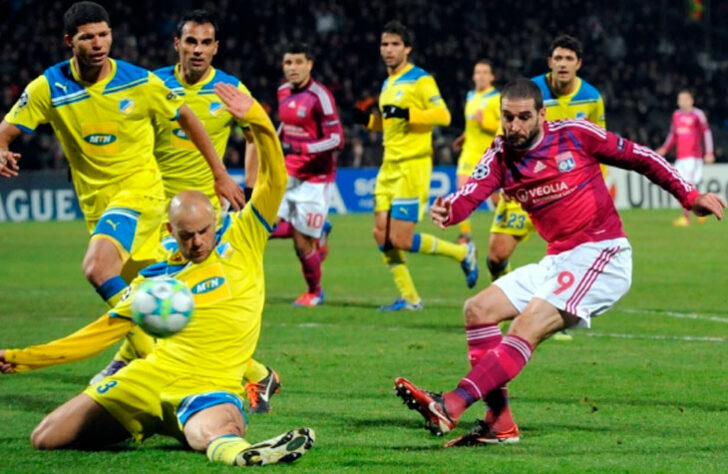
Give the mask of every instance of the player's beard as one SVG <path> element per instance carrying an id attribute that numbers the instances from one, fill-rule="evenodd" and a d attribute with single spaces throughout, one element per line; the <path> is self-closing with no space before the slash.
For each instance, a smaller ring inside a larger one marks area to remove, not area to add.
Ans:
<path id="1" fill-rule="evenodd" d="M 524 150 L 530 148 L 539 135 L 539 127 L 534 127 L 528 134 L 522 142 L 518 143 L 515 140 L 521 136 L 506 135 L 506 139 L 510 145 L 519 150 Z"/>

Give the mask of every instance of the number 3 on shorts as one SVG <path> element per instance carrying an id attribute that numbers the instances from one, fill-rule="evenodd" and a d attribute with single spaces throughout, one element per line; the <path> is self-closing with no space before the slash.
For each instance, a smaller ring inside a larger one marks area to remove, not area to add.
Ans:
<path id="1" fill-rule="evenodd" d="M 555 295 L 559 295 L 565 291 L 570 287 L 571 287 L 575 280 L 574 276 L 571 272 L 567 271 L 562 271 L 564 272 L 559 273 L 557 277 L 557 282 L 559 286 L 554 292 Z"/>

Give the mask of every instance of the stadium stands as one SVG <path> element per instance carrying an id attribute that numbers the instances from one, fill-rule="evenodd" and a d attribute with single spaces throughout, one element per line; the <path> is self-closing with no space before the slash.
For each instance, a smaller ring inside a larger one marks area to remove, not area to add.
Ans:
<path id="1" fill-rule="evenodd" d="M 281 48 L 286 41 L 303 40 L 311 45 L 316 57 L 314 76 L 329 86 L 336 96 L 344 123 L 349 125 L 353 104 L 374 99 L 386 72 L 379 58 L 379 29 L 388 19 L 399 18 L 416 32 L 413 60 L 434 74 L 453 115 L 453 125 L 436 135 L 436 160 L 443 165 L 455 161 L 448 144 L 461 130 L 464 93 L 469 89 L 472 64 L 483 56 L 493 60 L 498 84 L 520 75 L 530 76 L 545 72 L 546 47 L 555 34 L 565 32 L 581 38 L 585 46 L 584 64 L 579 74 L 600 89 L 606 101 L 608 128 L 657 148 L 666 135 L 678 88 L 693 88 L 697 106 L 707 111 L 716 139 L 718 160 L 725 159 L 723 151 L 728 141 L 725 130 L 728 120 L 728 86 L 721 79 L 728 69 L 728 54 L 715 45 L 728 39 L 725 30 L 711 29 L 708 24 L 723 25 L 728 19 L 728 6 L 717 1 L 702 20 L 691 19 L 687 8 L 668 8 L 668 0 L 650 2 L 613 1 L 606 4 L 590 0 L 523 0 L 516 8 L 500 2 L 372 0 L 298 2 L 294 0 L 272 0 L 252 9 L 227 0 L 204 5 L 220 14 L 220 49 L 215 65 L 242 78 L 257 98 L 271 109 L 275 109 L 275 90 L 282 76 L 280 68 Z M 5 18 L 0 27 L 0 116 L 7 112 L 29 81 L 48 66 L 68 56 L 59 39 L 62 35 L 61 17 L 68 1 L 12 0 L 3 4 Z M 111 55 L 153 69 L 175 61 L 171 40 L 179 14 L 200 4 L 189 0 L 146 2 L 106 2 L 113 24 L 115 44 Z M 12 148 L 24 154 L 24 169 L 66 166 L 49 128 L 15 142 Z M 347 147 L 339 158 L 342 166 L 372 166 L 381 158 L 378 136 L 347 126 Z M 227 158 L 231 166 L 240 166 L 242 137 L 232 138 Z"/>

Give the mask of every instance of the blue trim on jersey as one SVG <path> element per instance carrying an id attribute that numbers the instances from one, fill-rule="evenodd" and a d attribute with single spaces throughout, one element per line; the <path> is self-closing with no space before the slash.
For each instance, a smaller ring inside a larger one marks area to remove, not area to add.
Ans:
<path id="1" fill-rule="evenodd" d="M 475 95 L 475 90 L 471 90 L 467 92 L 466 97 L 466 101 L 470 101 Z"/>
<path id="2" fill-rule="evenodd" d="M 171 236 L 167 236 L 162 239 L 161 244 L 166 250 L 170 252 L 174 252 L 178 250 L 179 247 L 177 241 Z"/>
<path id="3" fill-rule="evenodd" d="M 82 101 L 86 99 L 90 98 L 90 94 L 86 93 L 77 96 L 71 97 L 73 98 L 64 97 L 65 100 L 61 100 L 53 101 L 52 99 L 52 107 L 59 107 L 65 105 Z"/>
<path id="4" fill-rule="evenodd" d="M 181 114 L 181 108 L 182 107 L 178 108 L 176 112 L 174 117 L 169 120 L 171 121 L 177 121 L 179 118 Z"/>
<path id="5" fill-rule="evenodd" d="M 252 210 L 254 214 L 268 232 L 271 233 L 273 232 L 273 228 L 265 219 L 260 213 L 255 206 L 251 203 L 250 205 Z"/>
<path id="6" fill-rule="evenodd" d="M 226 214 L 224 218 L 220 228 L 216 231 L 216 245 L 219 244 L 221 239 L 224 234 L 229 228 L 232 222 L 232 219 L 230 213 Z"/>
<path id="7" fill-rule="evenodd" d="M 213 391 L 185 397 L 176 410 L 176 414 L 181 425 L 184 426 L 189 418 L 193 415 L 205 409 L 218 405 L 226 403 L 231 403 L 237 407 L 244 419 L 246 427 L 248 424 L 248 419 L 243 407 L 243 403 L 239 396 L 227 391 Z"/>
<path id="8" fill-rule="evenodd" d="M 173 79 L 175 83 L 180 85 L 176 78 L 174 73 L 176 65 L 172 65 L 153 70 L 152 73 L 159 77 L 167 86 L 167 82 Z"/>
<path id="9" fill-rule="evenodd" d="M 122 60 L 115 60 L 116 66 L 116 71 L 113 77 L 105 87 L 103 94 L 109 94 L 130 88 L 148 82 L 150 71 Z"/>
<path id="10" fill-rule="evenodd" d="M 132 209 L 124 208 L 110 208 L 105 211 L 99 219 L 91 236 L 98 235 L 105 235 L 110 237 L 117 241 L 127 252 L 131 252 L 131 248 L 133 243 L 140 212 Z"/>
<path id="11" fill-rule="evenodd" d="M 132 321 L 134 320 L 130 317 L 125 315 L 123 315 L 115 311 L 109 311 L 108 313 L 109 317 L 114 318 L 123 319 L 128 321 Z"/>
<path id="12" fill-rule="evenodd" d="M 494 89 L 483 96 L 485 97 L 483 98 L 488 98 L 493 96 L 499 93 L 499 90 L 495 89 Z"/>
<path id="13" fill-rule="evenodd" d="M 29 134 L 34 134 L 35 130 L 25 126 L 15 123 L 12 124 L 14 125 L 23 132 Z"/>
<path id="14" fill-rule="evenodd" d="M 176 94 L 182 96 L 186 95 L 183 86 L 178 79 L 175 74 L 175 65 L 158 69 L 153 72 L 156 75 L 162 80 L 166 87 Z"/>
<path id="15" fill-rule="evenodd" d="M 420 203 L 418 198 L 411 199 L 407 199 L 393 200 L 391 207 L 391 217 L 399 220 L 411 222 L 418 222 L 419 218 L 419 209 Z"/>
<path id="16" fill-rule="evenodd" d="M 220 83 L 224 83 L 232 85 L 236 87 L 240 84 L 240 80 L 233 76 L 222 71 L 215 69 L 213 78 L 207 83 L 201 87 L 199 94 L 209 94 L 214 93 L 214 88 L 215 84 Z"/>
<path id="17" fill-rule="evenodd" d="M 135 87 L 139 85 L 145 84 L 148 82 L 148 78 L 142 78 L 144 79 L 139 79 L 135 81 L 112 88 L 106 88 L 103 93 L 105 95 L 118 92 Z"/>
<path id="18" fill-rule="evenodd" d="M 569 105 L 574 105 L 578 103 L 597 103 L 600 97 L 600 94 L 596 88 L 581 78 L 581 86 L 579 90 L 571 100 Z"/>
<path id="19" fill-rule="evenodd" d="M 536 83 L 541 90 L 543 97 L 544 102 L 548 100 L 555 100 L 556 98 L 552 93 L 550 88 L 547 83 L 546 78 L 546 74 L 541 75 L 532 78 L 532 81 Z"/>
<path id="20" fill-rule="evenodd" d="M 419 252 L 421 245 L 421 234 L 418 232 L 413 234 L 413 237 L 410 249 L 410 252 Z"/>
<path id="21" fill-rule="evenodd" d="M 96 288 L 96 292 L 101 296 L 104 301 L 108 301 L 112 297 L 122 291 L 128 286 L 127 284 L 120 275 L 115 275 L 117 276 L 112 277 L 106 281 Z"/>
<path id="22" fill-rule="evenodd" d="M 183 270 L 188 264 L 187 262 L 180 264 L 171 264 L 165 261 L 159 262 L 146 267 L 139 272 L 140 275 L 146 278 L 152 278 L 164 275 L 173 276 Z"/>
<path id="23" fill-rule="evenodd" d="M 410 70 L 406 72 L 395 80 L 394 84 L 400 84 L 413 83 L 423 77 L 431 75 L 429 73 L 422 69 L 414 65 Z"/>
<path id="24" fill-rule="evenodd" d="M 71 68 L 70 59 L 56 64 L 46 69 L 43 73 L 47 80 L 50 88 L 51 101 L 55 104 L 54 102 L 63 101 L 76 94 L 83 93 L 87 93 L 84 86 L 74 80 Z"/>

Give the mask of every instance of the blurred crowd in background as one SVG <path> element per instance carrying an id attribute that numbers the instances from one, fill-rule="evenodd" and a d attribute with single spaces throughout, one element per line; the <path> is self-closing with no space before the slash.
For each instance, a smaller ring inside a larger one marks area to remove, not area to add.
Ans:
<path id="1" fill-rule="evenodd" d="M 718 46 L 728 40 L 728 2 L 695 2 L 674 0 L 601 2 L 589 0 L 524 0 L 514 3 L 465 0 L 432 1 L 418 0 L 312 0 L 272 0 L 257 2 L 164 0 L 114 2 L 98 0 L 110 11 L 114 38 L 111 55 L 153 70 L 177 62 L 172 40 L 180 14 L 190 9 L 204 7 L 218 14 L 220 48 L 213 65 L 240 78 L 276 120 L 276 90 L 282 79 L 281 66 L 282 48 L 290 41 L 306 41 L 315 53 L 313 76 L 328 86 L 336 98 L 347 136 L 347 145 L 339 157 L 339 166 L 378 166 L 381 160 L 381 137 L 353 125 L 351 118 L 353 107 L 374 107 L 386 70 L 379 57 L 380 28 L 389 20 L 399 19 L 416 33 L 412 61 L 433 74 L 454 118 L 451 125 L 435 132 L 435 162 L 452 165 L 457 159 L 450 142 L 462 131 L 465 94 L 470 90 L 473 64 L 482 57 L 493 61 L 497 87 L 518 76 L 534 76 L 546 72 L 549 41 L 562 32 L 574 35 L 584 43 L 583 67 L 578 74 L 599 89 L 605 99 L 608 129 L 656 148 L 665 140 L 678 91 L 685 87 L 693 91 L 696 106 L 706 111 L 715 137 L 717 161 L 728 161 L 724 148 L 728 145 L 728 52 Z M 7 113 L 27 83 L 51 65 L 71 56 L 62 41 L 62 15 L 72 1 L 0 0 L 5 18 L 0 27 L 0 117 Z M 33 135 L 26 135 L 12 143 L 13 150 L 24 154 L 23 169 L 65 168 L 62 152 L 49 127 L 42 127 Z M 225 158 L 229 166 L 242 167 L 244 142 L 241 132 L 234 133 Z"/>

